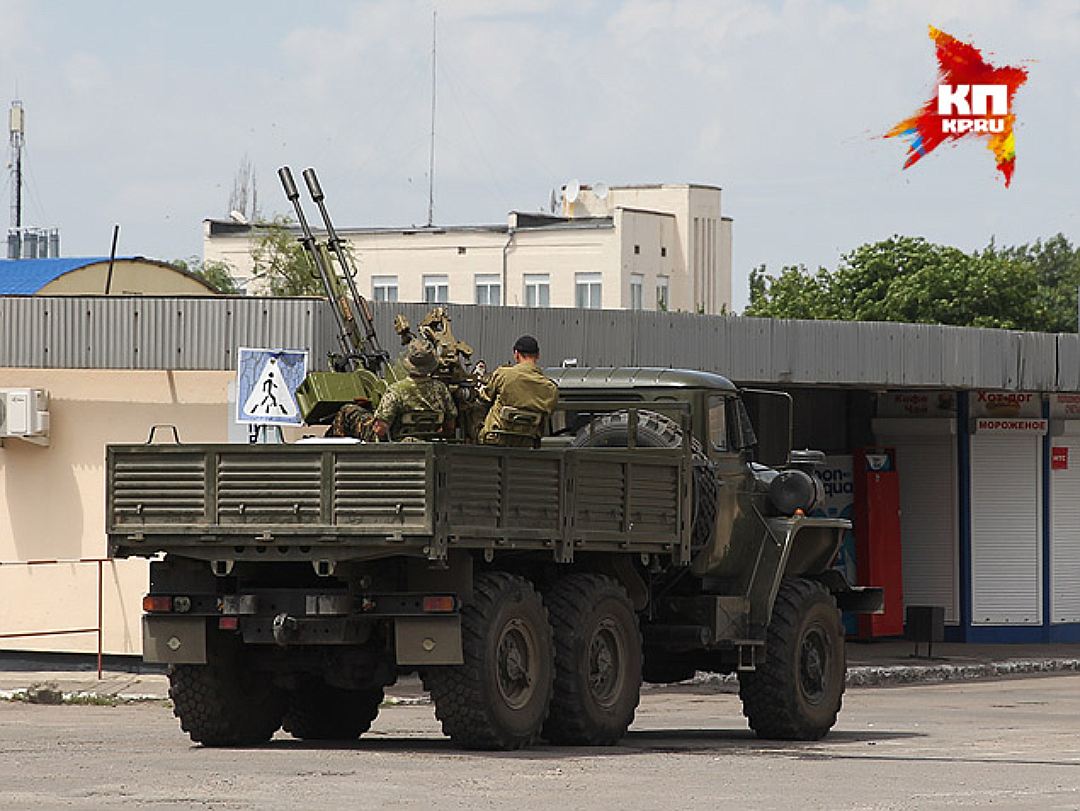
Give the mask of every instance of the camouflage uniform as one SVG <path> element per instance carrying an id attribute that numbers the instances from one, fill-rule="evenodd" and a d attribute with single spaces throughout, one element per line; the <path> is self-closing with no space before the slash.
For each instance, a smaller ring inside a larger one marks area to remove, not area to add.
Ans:
<path id="1" fill-rule="evenodd" d="M 538 442 L 544 419 L 553 412 L 558 396 L 557 386 L 532 362 L 524 361 L 515 365 L 499 367 L 492 375 L 491 380 L 483 387 L 482 396 L 493 402 L 480 433 L 480 441 L 484 444 L 525 447 L 535 446 Z M 509 420 L 514 409 L 540 416 L 534 429 L 515 427 Z"/>
<path id="2" fill-rule="evenodd" d="M 439 424 L 440 428 L 448 421 L 456 418 L 456 411 L 450 392 L 444 383 L 427 375 L 411 375 L 407 378 L 393 383 L 383 396 L 375 413 L 375 419 L 383 421 L 389 426 L 391 439 L 397 439 L 402 432 L 401 417 L 408 412 L 433 412 L 440 415 Z"/>
<path id="3" fill-rule="evenodd" d="M 375 441 L 376 437 L 372 431 L 374 418 L 370 406 L 370 402 L 365 401 L 365 404 L 355 403 L 349 403 L 341 407 L 335 415 L 332 424 L 324 436 L 331 437 L 350 437 L 360 439 L 366 442 Z"/>

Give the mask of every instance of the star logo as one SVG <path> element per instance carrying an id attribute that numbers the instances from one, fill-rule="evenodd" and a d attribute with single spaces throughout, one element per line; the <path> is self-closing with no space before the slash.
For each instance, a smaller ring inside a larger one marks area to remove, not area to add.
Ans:
<path id="1" fill-rule="evenodd" d="M 934 42 L 939 69 L 937 93 L 913 115 L 897 124 L 885 134 L 886 138 L 899 137 L 909 142 L 904 170 L 916 163 L 943 143 L 971 137 L 986 137 L 1006 187 L 1010 185 L 1015 165 L 1015 150 L 1013 100 L 1017 91 L 1028 79 L 1028 70 L 1018 67 L 994 67 L 985 60 L 979 49 L 931 26 L 928 33 Z"/>

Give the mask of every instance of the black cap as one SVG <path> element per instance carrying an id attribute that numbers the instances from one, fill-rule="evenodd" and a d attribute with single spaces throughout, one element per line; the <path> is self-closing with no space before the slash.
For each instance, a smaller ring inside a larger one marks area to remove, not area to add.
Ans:
<path id="1" fill-rule="evenodd" d="M 529 335 L 523 335 L 517 339 L 513 347 L 513 351 L 517 352 L 524 355 L 539 355 L 540 350 L 539 345 L 536 339 Z"/>

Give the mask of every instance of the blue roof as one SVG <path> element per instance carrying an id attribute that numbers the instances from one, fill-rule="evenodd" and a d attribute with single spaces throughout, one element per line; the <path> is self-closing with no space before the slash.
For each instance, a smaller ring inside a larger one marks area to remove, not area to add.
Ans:
<path id="1" fill-rule="evenodd" d="M 0 295 L 30 295 L 38 293 L 44 286 L 67 273 L 92 264 L 109 260 L 105 257 L 72 257 L 6 260 L 0 260 Z"/>

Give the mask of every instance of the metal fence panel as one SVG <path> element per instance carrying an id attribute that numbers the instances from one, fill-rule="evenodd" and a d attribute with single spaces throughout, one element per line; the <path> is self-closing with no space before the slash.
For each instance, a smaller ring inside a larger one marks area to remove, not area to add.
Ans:
<path id="1" fill-rule="evenodd" d="M 1080 391 L 1080 337 L 926 325 L 783 320 L 660 312 L 603 311 L 448 305 L 457 337 L 474 345 L 474 359 L 485 358 L 490 368 L 508 360 L 514 339 L 527 332 L 539 338 L 545 362 L 554 365 L 573 358 L 581 365 L 628 365 L 693 368 L 716 372 L 743 383 L 835 386 L 1018 389 L 1037 391 Z M 309 350 L 313 368 L 326 368 L 326 352 L 339 350 L 336 325 L 328 305 L 315 298 L 280 299 L 233 297 L 4 297 L 0 298 L 0 367 L 174 369 L 234 369 L 238 346 L 273 347 Z M 392 328 L 393 316 L 401 312 L 416 325 L 430 307 L 421 303 L 373 304 L 376 325 L 384 345 L 395 357 L 401 350 Z"/>
<path id="2" fill-rule="evenodd" d="M 1056 335 L 1056 353 L 1057 359 L 1056 378 L 1058 390 L 1069 391 L 1075 391 L 1080 390 L 1080 335 Z"/>

